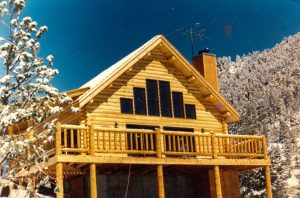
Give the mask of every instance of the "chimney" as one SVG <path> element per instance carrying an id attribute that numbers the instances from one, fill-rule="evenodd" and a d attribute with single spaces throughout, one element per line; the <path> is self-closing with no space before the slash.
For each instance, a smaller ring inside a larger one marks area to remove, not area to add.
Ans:
<path id="1" fill-rule="evenodd" d="M 216 55 L 214 54 L 209 53 L 209 49 L 207 48 L 205 48 L 205 49 L 198 52 L 198 55 L 193 58 L 193 64 L 194 66 L 200 73 L 211 86 L 217 91 L 219 91 L 218 88 L 217 68 L 216 57 Z"/>

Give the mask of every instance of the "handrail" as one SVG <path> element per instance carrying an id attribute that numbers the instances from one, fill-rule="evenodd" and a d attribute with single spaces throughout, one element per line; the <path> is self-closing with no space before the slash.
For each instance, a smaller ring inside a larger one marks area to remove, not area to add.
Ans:
<path id="1" fill-rule="evenodd" d="M 229 134 L 216 134 L 217 137 L 224 137 L 239 138 L 245 138 L 258 139 L 262 139 L 263 136 L 255 135 L 243 135 Z"/>
<path id="2" fill-rule="evenodd" d="M 209 133 L 199 133 L 183 132 L 165 131 L 161 130 L 160 134 L 161 132 L 161 134 L 172 135 L 176 135 L 191 136 L 211 136 L 211 134 Z"/>
<path id="3" fill-rule="evenodd" d="M 238 135 L 207 133 L 195 133 L 183 132 L 165 131 L 158 129 L 156 131 L 141 129 L 128 129 L 101 127 L 95 126 L 64 125 L 57 124 L 58 128 L 56 136 L 56 154 L 69 154 L 74 155 L 83 154 L 96 155 L 108 154 L 111 156 L 118 156 L 121 154 L 126 156 L 130 155 L 138 157 L 142 156 L 165 157 L 210 157 L 210 158 L 247 159 L 251 158 L 258 159 L 266 159 L 267 154 L 265 149 L 266 145 L 264 136 Z"/>
<path id="4" fill-rule="evenodd" d="M 124 132 L 124 129 L 119 128 L 115 128 L 101 127 L 94 127 L 94 130 L 102 131 L 117 132 Z M 136 133 L 134 132 L 143 133 L 153 133 L 154 135 L 155 131 L 142 129 L 126 129 L 125 128 L 126 132 L 131 132 Z"/>

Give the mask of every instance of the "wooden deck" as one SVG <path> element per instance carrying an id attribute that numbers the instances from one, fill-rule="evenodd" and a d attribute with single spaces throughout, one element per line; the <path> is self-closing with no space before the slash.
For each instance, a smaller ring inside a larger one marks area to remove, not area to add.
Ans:
<path id="1" fill-rule="evenodd" d="M 56 133 L 56 139 L 52 143 L 44 145 L 49 157 L 55 157 L 53 162 L 76 163 L 117 164 L 140 164 L 191 165 L 214 165 L 239 166 L 244 166 L 243 168 L 248 169 L 245 166 L 254 167 L 264 166 L 270 164 L 266 151 L 266 141 L 264 136 L 233 135 L 227 134 L 201 133 L 179 132 L 174 132 L 162 131 L 158 129 L 156 131 L 146 130 L 107 128 L 103 128 L 91 126 L 67 125 L 62 125 L 58 124 L 58 129 Z"/>
<path id="2" fill-rule="evenodd" d="M 96 127 L 92 125 L 87 126 L 71 125 L 62 125 L 58 122 L 56 135 L 54 141 L 44 145 L 50 158 L 48 162 L 40 166 L 46 169 L 49 174 L 56 175 L 57 184 L 62 191 L 57 194 L 57 197 L 62 197 L 63 195 L 63 178 L 74 175 L 84 174 L 81 170 L 82 167 L 89 167 L 91 188 L 91 197 L 97 197 L 96 175 L 97 167 L 106 166 L 124 165 L 129 164 L 136 165 L 157 166 L 158 187 L 159 197 L 164 197 L 163 178 L 163 167 L 174 166 L 197 166 L 212 169 L 214 173 L 216 190 L 217 197 L 222 197 L 220 178 L 220 169 L 225 169 L 238 171 L 261 167 L 266 168 L 266 178 L 268 198 L 272 198 L 270 179 L 270 162 L 267 155 L 265 136 L 232 135 L 228 134 L 208 133 L 174 132 L 158 130 L 154 131 L 148 130 L 110 128 Z"/>

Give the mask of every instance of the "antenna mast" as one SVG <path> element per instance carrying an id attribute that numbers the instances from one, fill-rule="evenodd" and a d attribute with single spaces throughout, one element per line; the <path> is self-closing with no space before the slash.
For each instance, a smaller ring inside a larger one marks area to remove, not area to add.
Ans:
<path id="1" fill-rule="evenodd" d="M 203 33 L 203 32 L 207 30 L 205 29 L 203 29 L 198 32 L 193 30 L 193 27 L 190 27 L 190 29 L 183 32 L 189 35 L 191 44 L 191 60 L 193 60 L 194 54 L 194 36 L 196 36 L 200 38 L 202 40 L 204 36 Z M 196 25 L 198 25 L 197 23 Z"/>

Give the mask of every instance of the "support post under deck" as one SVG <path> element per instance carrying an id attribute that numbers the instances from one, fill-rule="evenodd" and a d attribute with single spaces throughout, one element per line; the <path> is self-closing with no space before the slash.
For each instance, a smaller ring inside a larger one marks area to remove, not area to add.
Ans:
<path id="1" fill-rule="evenodd" d="M 222 191 L 221 186 L 220 173 L 219 166 L 214 166 L 214 174 L 215 180 L 216 194 L 217 198 L 222 198 Z"/>
<path id="2" fill-rule="evenodd" d="M 158 197 L 161 198 L 165 198 L 164 185 L 163 167 L 162 165 L 157 165 L 157 180 L 158 184 L 157 182 L 158 186 Z"/>
<path id="3" fill-rule="evenodd" d="M 56 181 L 58 190 L 56 194 L 56 197 L 59 198 L 63 198 L 64 196 L 63 181 L 63 164 L 60 162 L 59 161 L 56 165 Z"/>
<path id="4" fill-rule="evenodd" d="M 97 189 L 96 174 L 96 166 L 93 162 L 91 165 L 90 163 L 90 197 L 93 198 L 97 198 Z"/>
<path id="5" fill-rule="evenodd" d="M 266 184 L 267 198 L 272 198 L 272 190 L 271 181 L 270 170 L 270 166 L 268 165 L 269 166 L 265 166 L 265 174 Z"/>

